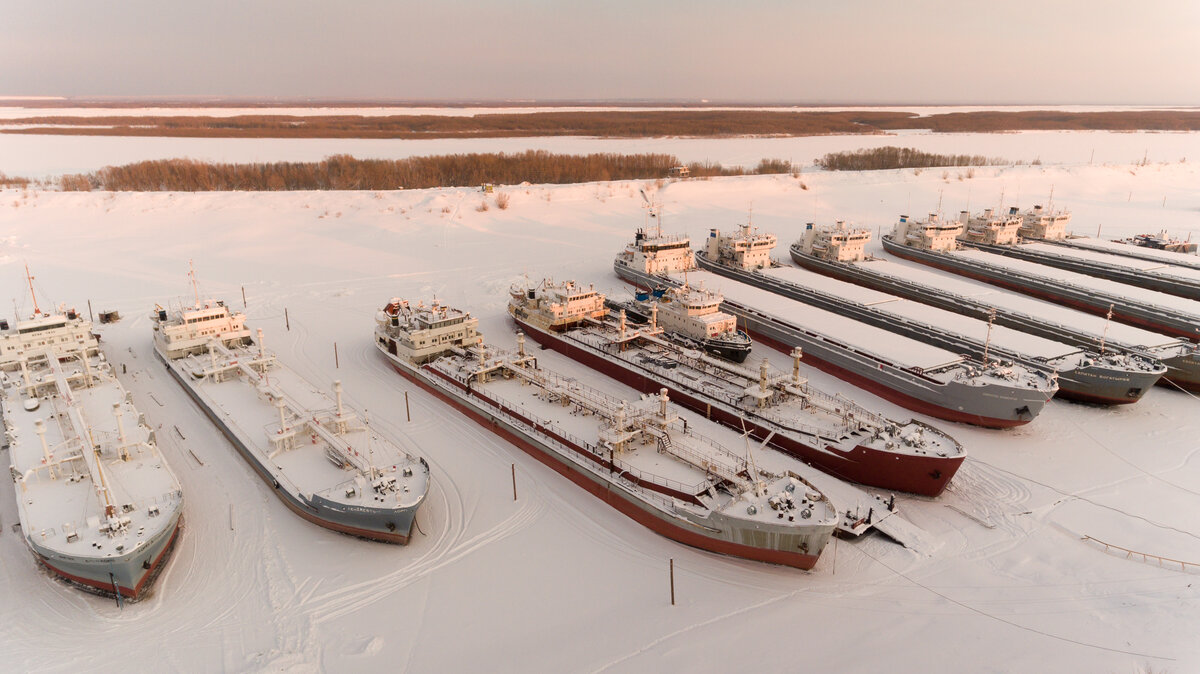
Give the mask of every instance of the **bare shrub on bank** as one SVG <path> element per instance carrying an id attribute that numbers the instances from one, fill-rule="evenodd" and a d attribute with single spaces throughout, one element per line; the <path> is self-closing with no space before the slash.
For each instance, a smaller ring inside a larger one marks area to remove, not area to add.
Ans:
<path id="1" fill-rule="evenodd" d="M 955 166 L 979 166 L 1012 164 L 1007 160 L 977 155 L 944 155 L 924 152 L 913 148 L 886 147 L 882 147 L 826 154 L 815 163 L 822 168 L 833 171 L 848 170 L 881 170 L 907 168 L 921 168 Z"/>
<path id="2" fill-rule="evenodd" d="M 154 160 L 101 169 L 92 173 L 63 176 L 60 182 L 63 190 L 186 191 L 381 190 L 476 186 L 488 183 L 501 184 L 541 183 L 557 184 L 620 180 L 659 179 L 680 162 L 675 156 L 663 154 L 614 154 L 565 155 L 539 151 L 515 153 L 480 153 L 415 157 L 398 160 L 357 159 L 347 155 L 335 155 L 318 162 L 283 162 L 244 164 L 210 163 L 187 159 Z M 692 164 L 693 176 L 742 175 L 747 172 L 741 167 L 726 168 L 717 163 Z M 791 163 L 765 159 L 754 172 L 791 172 Z"/>

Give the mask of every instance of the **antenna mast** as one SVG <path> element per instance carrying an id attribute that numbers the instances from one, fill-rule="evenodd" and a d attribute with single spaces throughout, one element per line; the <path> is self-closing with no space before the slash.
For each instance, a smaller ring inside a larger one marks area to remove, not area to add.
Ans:
<path id="1" fill-rule="evenodd" d="M 193 261 L 189 258 L 189 277 L 193 286 L 196 305 L 198 307 L 200 304 L 197 279 L 194 269 Z"/>
<path id="2" fill-rule="evenodd" d="M 25 266 L 27 281 L 34 307 L 34 316 L 35 318 L 41 313 L 39 308 L 34 290 L 33 283 L 34 278 L 30 273 L 28 265 L 26 262 Z"/>

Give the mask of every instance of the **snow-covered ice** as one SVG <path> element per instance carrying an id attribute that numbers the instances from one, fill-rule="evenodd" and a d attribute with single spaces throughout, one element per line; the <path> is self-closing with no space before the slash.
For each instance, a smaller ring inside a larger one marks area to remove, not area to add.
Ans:
<path id="1" fill-rule="evenodd" d="M 47 299 L 122 312 L 122 322 L 99 327 L 108 354 L 157 434 L 187 496 L 183 537 L 150 598 L 124 609 L 56 582 L 40 571 L 16 532 L 12 486 L 0 487 L 0 635 L 4 669 L 66 671 L 190 670 L 635 671 L 1194 671 L 1200 667 L 1200 572 L 1126 557 L 1082 536 L 1175 559 L 1200 563 L 1199 403 L 1186 393 L 1155 388 L 1137 405 L 1103 408 L 1053 401 L 1034 423 L 1004 432 L 938 422 L 971 453 L 947 494 L 935 500 L 898 495 L 901 512 L 926 544 L 914 552 L 877 535 L 831 545 L 811 574 L 713 555 L 672 543 L 635 523 L 391 372 L 372 344 L 372 316 L 391 296 L 438 299 L 474 311 L 489 342 L 515 344 L 504 308 L 509 285 L 524 272 L 619 288 L 611 260 L 644 221 L 640 187 L 662 202 L 665 229 L 700 236 L 743 220 L 752 203 L 755 224 L 790 243 L 810 220 L 889 228 L 898 214 L 946 208 L 1049 193 L 1073 210 L 1076 228 L 1103 220 L 1106 236 L 1138 233 L 1153 221 L 1180 235 L 1200 231 L 1197 165 L 1173 162 L 1165 165 L 984 168 L 959 182 L 963 170 L 807 174 L 685 181 L 506 187 L 508 209 L 474 189 L 306 193 L 76 193 L 0 190 L 0 287 L 24 307 L 21 264 L 27 261 Z M 250 327 L 263 327 L 281 360 L 315 383 L 342 379 L 351 403 L 432 466 L 433 484 L 410 546 L 393 547 L 352 539 L 316 527 L 287 511 L 153 359 L 148 312 L 156 302 L 188 296 L 187 259 L 194 259 L 204 291 L 240 307 L 244 285 Z M 804 371 L 816 385 L 899 419 L 911 414 L 811 368 Z M 599 382 L 599 377 L 547 350 L 538 354 L 548 366 Z M 669 602 L 668 559 L 674 559 L 677 606 Z M 758 349 L 782 370 L 791 367 L 787 356 Z M 997 135 L 1024 141 L 1028 158 L 1038 135 Z M 516 465 L 519 500 L 513 501 L 508 463 Z M 730 447 L 739 437 L 711 433 Z"/>

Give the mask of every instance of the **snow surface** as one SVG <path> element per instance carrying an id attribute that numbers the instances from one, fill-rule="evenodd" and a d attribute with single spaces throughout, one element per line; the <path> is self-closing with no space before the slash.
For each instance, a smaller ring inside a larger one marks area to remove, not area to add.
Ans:
<path id="1" fill-rule="evenodd" d="M 872 326 L 820 308 L 744 283 L 733 280 L 709 271 L 694 271 L 687 275 L 688 282 L 719 291 L 726 299 L 780 318 L 862 351 L 874 354 L 895 363 L 902 368 L 918 368 L 929 370 L 945 365 L 962 362 L 964 358 L 959 354 Z M 683 274 L 674 274 L 675 279 L 683 280 Z"/>
<path id="2" fill-rule="evenodd" d="M 1097 262 L 1144 271 L 1154 271 L 1165 276 L 1174 277 L 1193 283 L 1200 281 L 1200 269 L 1173 266 L 1166 262 L 1161 263 L 1120 255 L 1042 243 L 1029 243 L 1021 245 L 1035 251 L 1051 253 L 1069 258 Z"/>
<path id="3" fill-rule="evenodd" d="M 1161 308 L 1168 309 L 1200 317 L 1200 302 L 1166 293 L 1053 267 L 1035 262 L 1010 257 L 977 249 L 960 248 L 952 254 L 965 259 L 983 263 L 1006 271 L 1010 270 L 1059 281 L 1064 281 L 1079 287 Z"/>
<path id="4" fill-rule="evenodd" d="M 979 343 L 987 341 L 989 332 L 987 322 L 839 280 L 805 269 L 789 266 L 783 266 L 767 271 L 769 275 L 834 296 L 869 305 L 880 312 L 897 316 L 928 325 L 944 328 Z M 991 331 L 991 344 L 1029 356 L 1052 359 L 1080 352 L 1079 348 L 1005 327 L 993 325 Z"/>
<path id="5" fill-rule="evenodd" d="M 1070 243 L 1089 246 L 1094 249 L 1102 251 L 1108 251 L 1119 254 L 1123 252 L 1133 252 L 1139 255 L 1143 255 L 1159 259 L 1166 263 L 1182 265 L 1193 267 L 1200 264 L 1200 258 L 1194 253 L 1185 253 L 1132 245 L 1109 240 L 1088 237 L 1072 239 Z M 1147 234 L 1158 234 L 1154 231 L 1146 231 Z M 1146 227 L 1153 227 L 1151 223 Z"/>
<path id="6" fill-rule="evenodd" d="M 477 210 L 486 197 L 471 189 L 311 193 L 70 193 L 0 190 L 0 280 L 22 306 L 22 262 L 29 261 L 40 294 L 84 308 L 121 310 L 122 322 L 101 327 L 106 351 L 150 422 L 185 490 L 185 530 L 150 598 L 126 608 L 55 582 L 39 569 L 16 532 L 12 486 L 0 486 L 0 642 L 5 669 L 59 671 L 316 671 L 814 671 L 869 672 L 965 671 L 1186 672 L 1200 669 L 1200 585 L 1196 566 L 1186 572 L 1110 551 L 1082 536 L 1176 559 L 1200 562 L 1200 468 L 1196 399 L 1158 387 L 1135 405 L 1106 408 L 1052 401 L 1034 423 L 1004 432 L 936 422 L 963 443 L 970 455 L 948 492 L 937 500 L 898 495 L 897 504 L 925 544 L 911 551 L 877 535 L 832 545 L 810 573 L 707 554 L 674 543 L 643 528 L 390 371 L 372 344 L 372 318 L 389 297 L 437 298 L 474 311 L 489 342 L 516 344 L 505 310 L 508 286 L 524 272 L 618 287 L 611 260 L 643 222 L 641 186 L 662 202 L 666 229 L 700 235 L 742 221 L 752 201 L 755 224 L 791 242 L 809 220 L 889 227 L 899 213 L 987 201 L 1054 192 L 1082 224 L 1102 215 L 1108 235 L 1136 234 L 1151 220 L 1182 235 L 1200 229 L 1200 178 L 1194 162 L 1159 166 L 988 168 L 961 182 L 936 170 L 751 177 L 654 184 L 629 182 L 499 188 L 512 197 L 508 209 Z M 351 403 L 432 467 L 433 483 L 412 544 L 398 548 L 349 538 L 314 526 L 286 510 L 153 358 L 148 309 L 190 293 L 185 274 L 191 258 L 207 293 L 239 306 L 244 285 L 251 327 L 262 326 L 283 362 L 313 381 L 343 380 Z M 812 384 L 902 420 L 910 413 L 806 366 Z M 548 351 L 537 352 L 545 363 L 610 391 L 632 392 Z M 1031 157 L 1038 135 L 1000 135 Z M 677 606 L 669 602 L 668 559 L 674 559 Z M 791 367 L 787 356 L 756 348 L 782 370 Z M 735 432 L 707 433 L 731 448 L 741 441 Z M 519 500 L 513 501 L 509 463 L 515 464 Z"/>
<path id="7" fill-rule="evenodd" d="M 1168 345 L 1178 342 L 1176 338 L 1104 318 L 1028 296 L 1007 291 L 990 284 L 895 258 L 887 259 L 877 258 L 858 263 L 870 271 L 930 286 L 968 298 L 1047 321 L 1069 326 L 1095 336 L 1107 335 L 1114 340 L 1125 344 L 1151 347 Z"/>

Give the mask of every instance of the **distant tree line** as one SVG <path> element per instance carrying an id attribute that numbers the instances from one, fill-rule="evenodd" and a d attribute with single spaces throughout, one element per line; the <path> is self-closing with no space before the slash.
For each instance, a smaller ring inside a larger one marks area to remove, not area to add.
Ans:
<path id="1" fill-rule="evenodd" d="M 0 127 L 0 133 L 87 135 L 271 138 L 472 138 L 550 136 L 645 137 L 723 137 L 757 135 L 802 136 L 837 134 L 878 134 L 896 130 L 921 129 L 937 132 L 995 132 L 1029 130 L 1146 130 L 1175 131 L 1200 130 L 1200 111 L 1188 110 L 1109 111 L 1103 112 L 1031 111 L 1004 112 L 986 111 L 922 114 L 899 111 L 869 110 L 829 111 L 801 110 L 790 111 L 742 109 L 738 110 L 587 111 L 564 110 L 530 113 L 495 113 L 466 116 L 438 115 L 326 115 L 150 116 L 120 115 L 89 117 L 73 116 L 46 116 L 8 119 Z M 3 128 L 9 124 L 26 128 Z"/>
<path id="2" fill-rule="evenodd" d="M 912 148 L 887 147 L 830 153 L 815 161 L 818 166 L 831 171 L 849 171 L 964 166 L 1004 165 L 1013 163 L 1006 160 L 978 155 L 945 155 L 925 152 Z"/>
<path id="3" fill-rule="evenodd" d="M 60 187 L 65 191 L 107 190 L 112 191 L 240 191 L 327 190 L 381 190 L 524 183 L 573 183 L 599 181 L 665 178 L 671 168 L 682 164 L 675 156 L 664 154 L 626 154 L 600 153 L 584 155 L 555 154 L 544 151 L 529 151 L 518 153 L 480 153 L 415 157 L 397 160 L 359 159 L 346 155 L 335 155 L 318 162 L 284 162 L 240 164 L 204 162 L 190 159 L 154 160 L 101 169 L 91 173 L 61 176 Z M 752 172 L 739 167 L 727 168 L 715 163 L 694 163 L 687 166 L 694 177 L 794 172 L 792 163 L 777 159 L 764 159 Z"/>

